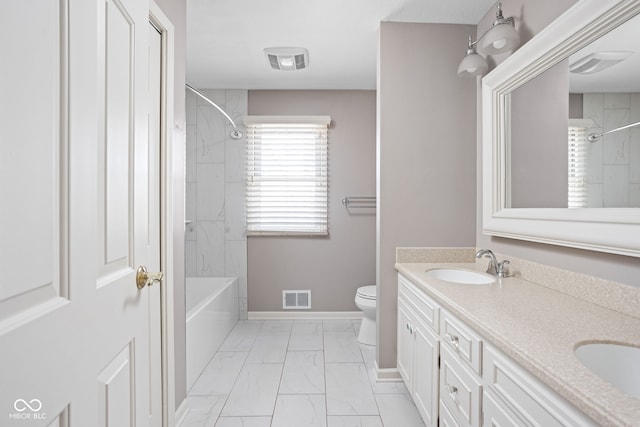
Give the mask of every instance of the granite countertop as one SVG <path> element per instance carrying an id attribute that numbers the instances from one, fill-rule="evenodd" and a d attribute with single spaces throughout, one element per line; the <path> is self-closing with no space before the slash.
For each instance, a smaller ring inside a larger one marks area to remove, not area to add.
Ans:
<path id="1" fill-rule="evenodd" d="M 430 296 L 470 326 L 486 339 L 594 420 L 605 426 L 640 426 L 640 399 L 634 398 L 618 390 L 583 366 L 574 354 L 574 349 L 581 344 L 592 342 L 607 342 L 640 346 L 640 319 L 623 314 L 517 277 L 502 278 L 492 285 L 473 285 L 455 284 L 427 277 L 425 270 L 440 267 L 450 267 L 477 270 L 476 263 L 402 263 L 396 263 L 396 269 L 419 286 Z"/>

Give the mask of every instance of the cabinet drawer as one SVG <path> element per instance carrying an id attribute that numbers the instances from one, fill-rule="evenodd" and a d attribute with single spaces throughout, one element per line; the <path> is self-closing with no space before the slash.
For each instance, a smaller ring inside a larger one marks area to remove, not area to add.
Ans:
<path id="1" fill-rule="evenodd" d="M 442 346 L 447 348 L 456 354 L 477 374 L 481 376 L 482 362 L 482 339 L 467 326 L 458 320 L 445 310 L 442 309 L 440 333 Z"/>
<path id="2" fill-rule="evenodd" d="M 562 426 L 593 426 L 597 425 L 576 408 L 521 367 L 490 345 L 485 345 L 484 352 L 483 385 L 495 395 L 497 400 L 502 402 L 529 425 L 538 425 L 547 427 Z"/>
<path id="3" fill-rule="evenodd" d="M 450 352 L 446 347 L 441 347 L 441 354 L 440 379 L 440 399 L 445 405 L 460 425 L 465 426 L 476 427 L 480 426 L 481 418 L 480 410 L 481 398 L 481 386 L 479 380 L 475 378 L 475 375 L 462 365 L 455 354 Z"/>
<path id="4" fill-rule="evenodd" d="M 420 315 L 422 321 L 437 333 L 439 329 L 439 305 L 432 300 L 420 289 L 406 278 L 400 274 L 398 274 L 398 295 L 399 299 L 404 300 L 408 305 L 413 307 Z"/>

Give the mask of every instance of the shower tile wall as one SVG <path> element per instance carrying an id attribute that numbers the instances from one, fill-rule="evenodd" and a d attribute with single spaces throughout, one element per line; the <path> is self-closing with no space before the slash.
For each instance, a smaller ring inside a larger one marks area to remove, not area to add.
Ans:
<path id="1" fill-rule="evenodd" d="M 241 319 L 247 319 L 247 254 L 245 210 L 245 140 L 232 140 L 229 135 L 233 128 L 218 110 L 188 90 L 186 94 L 187 112 L 186 196 L 186 219 L 193 222 L 186 225 L 186 264 L 187 276 L 235 276 L 239 278 L 239 309 Z M 247 111 L 248 92 L 244 90 L 200 90 L 227 112 L 239 127 Z"/>
<path id="2" fill-rule="evenodd" d="M 636 127 L 606 135 L 590 145 L 588 172 L 589 178 L 588 193 L 589 201 L 589 207 L 640 207 L 640 127 Z M 583 117 L 594 120 L 595 127 L 588 131 L 598 133 L 640 121 L 640 93 L 592 93 L 583 95 Z"/>

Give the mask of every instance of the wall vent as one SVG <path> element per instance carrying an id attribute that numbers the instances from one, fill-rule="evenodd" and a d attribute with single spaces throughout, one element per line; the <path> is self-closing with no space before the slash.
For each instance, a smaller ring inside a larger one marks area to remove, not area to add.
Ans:
<path id="1" fill-rule="evenodd" d="M 311 290 L 283 290 L 283 309 L 311 309 Z"/>

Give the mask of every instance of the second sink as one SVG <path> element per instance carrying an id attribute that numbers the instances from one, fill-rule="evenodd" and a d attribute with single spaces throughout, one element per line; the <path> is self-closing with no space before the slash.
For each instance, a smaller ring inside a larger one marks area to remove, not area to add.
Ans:
<path id="1" fill-rule="evenodd" d="M 575 353 L 579 360 L 588 368 L 603 379 L 622 391 L 636 398 L 640 398 L 640 348 L 623 345 L 607 343 L 594 343 L 582 345 L 576 348 Z"/>
<path id="2" fill-rule="evenodd" d="M 434 268 L 426 271 L 427 276 L 432 277 L 436 279 L 459 284 L 467 284 L 480 285 L 495 283 L 495 278 L 487 274 L 472 270 L 452 268 Z"/>

